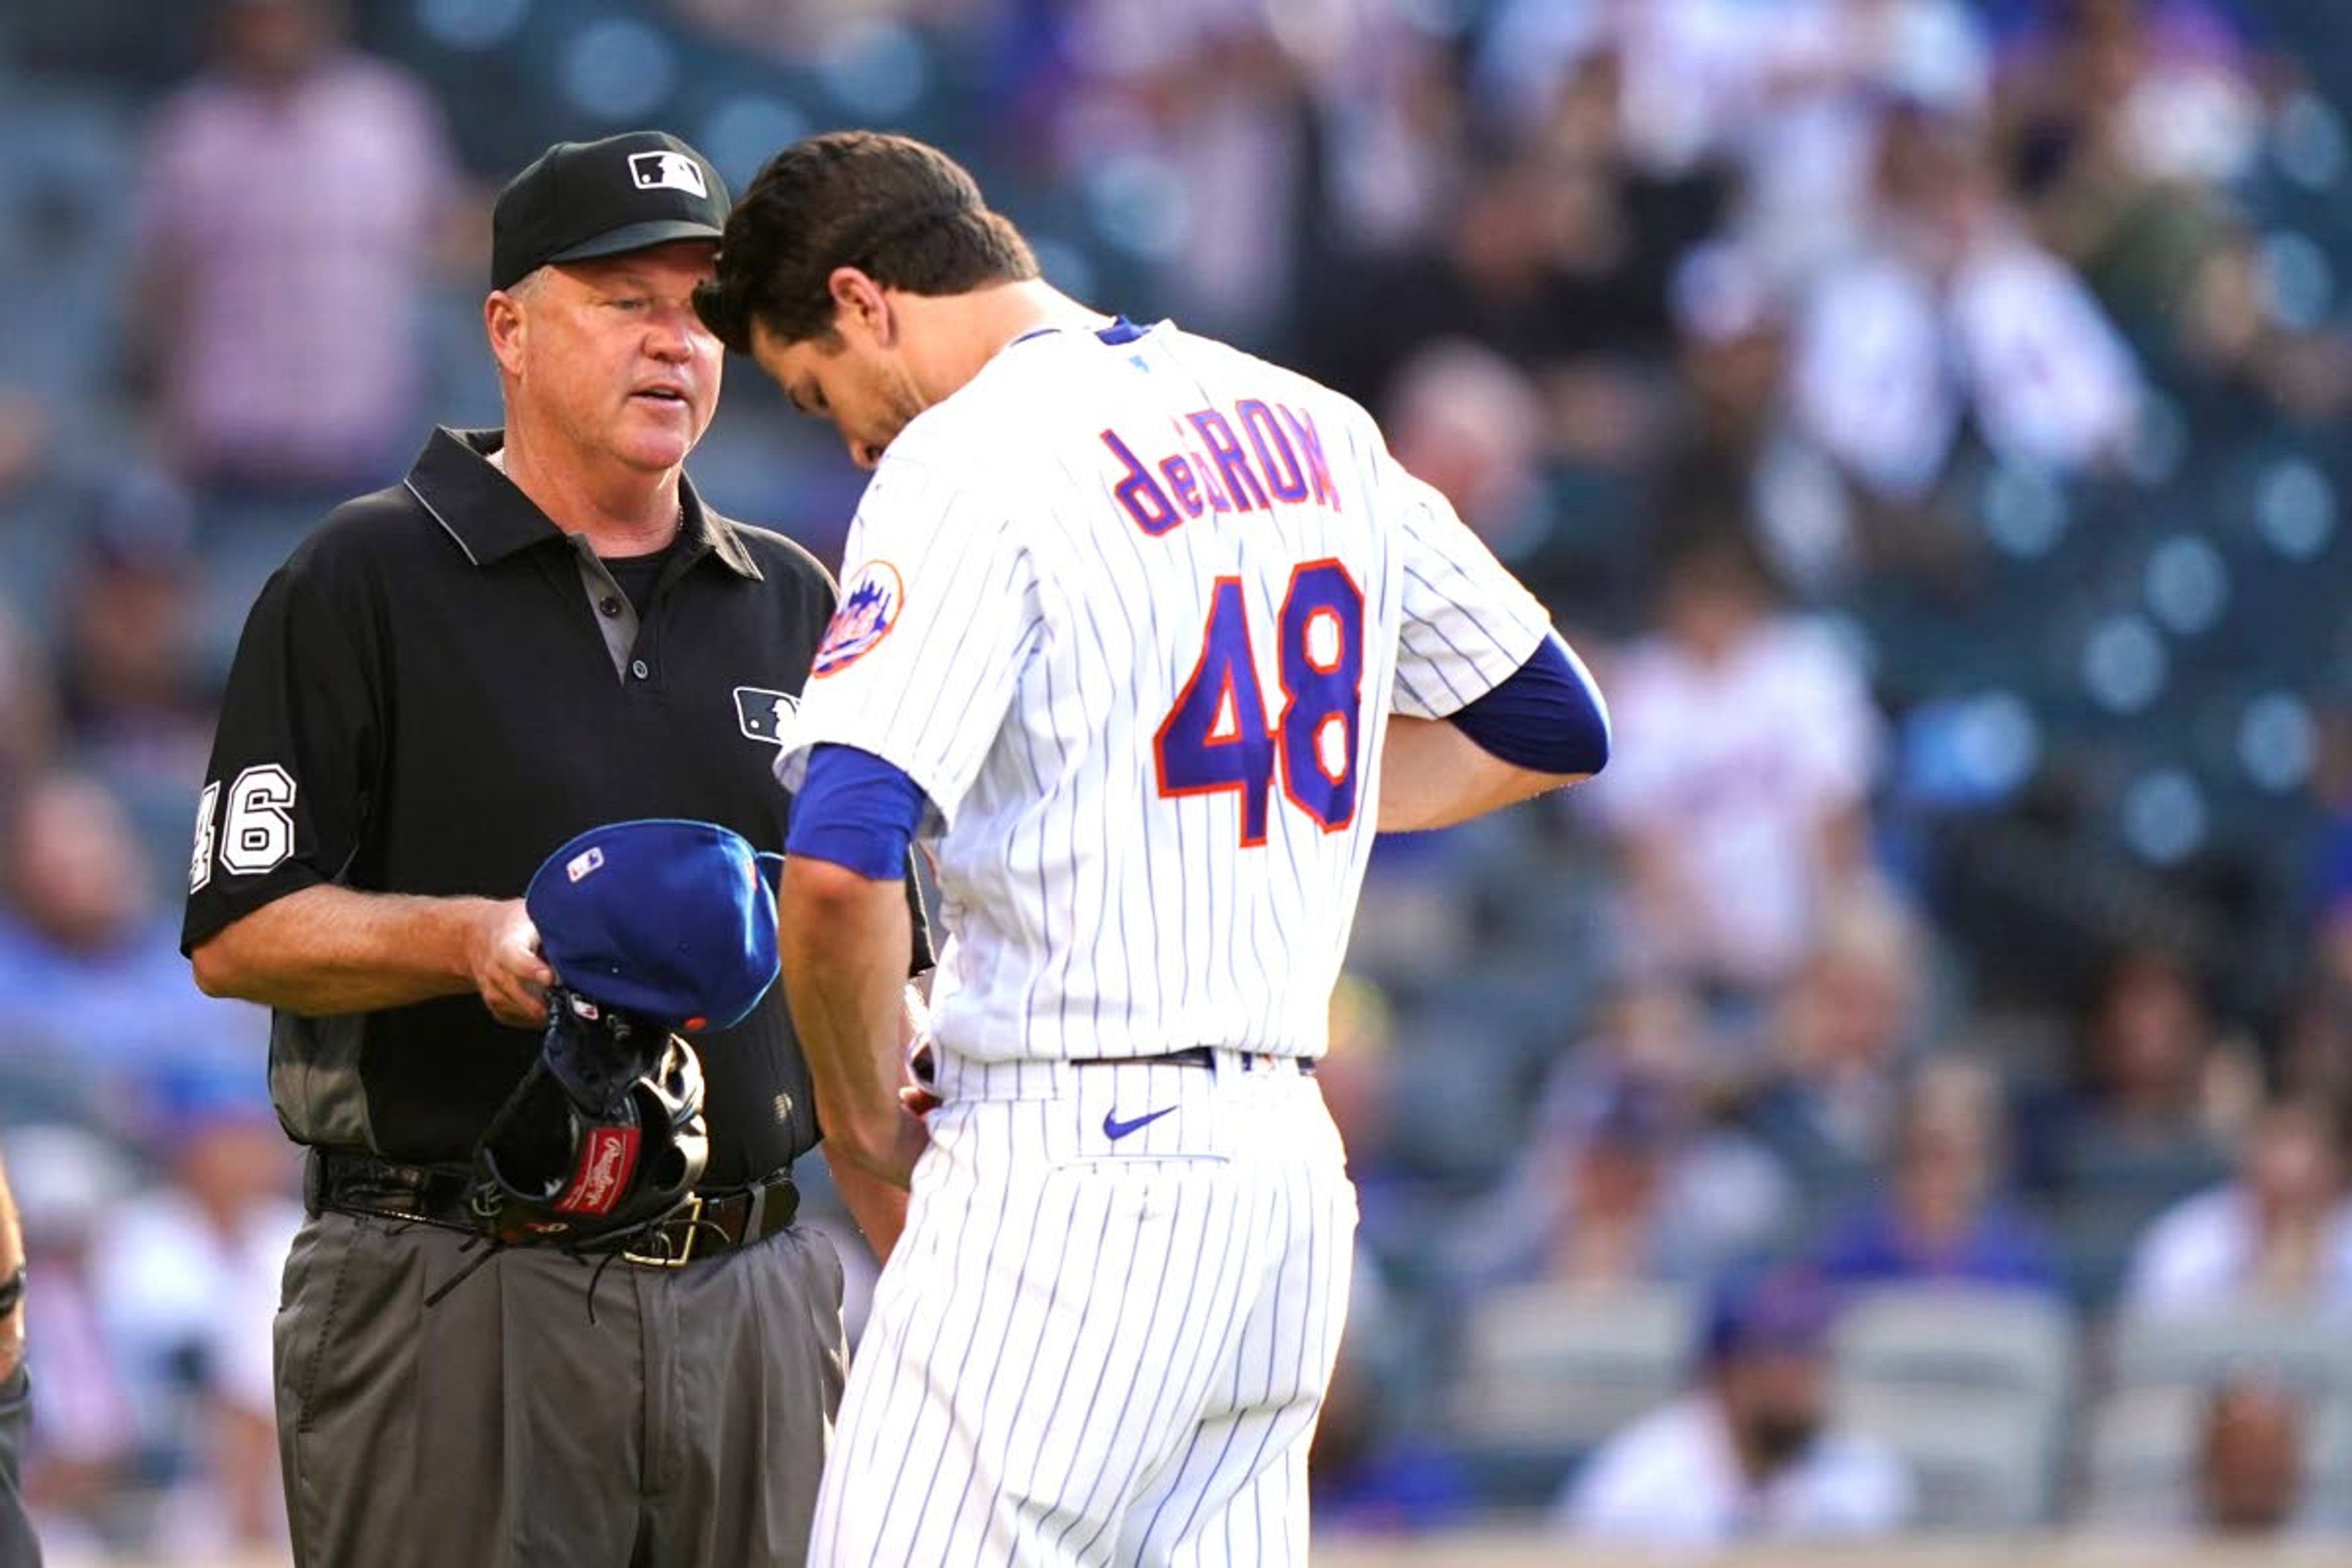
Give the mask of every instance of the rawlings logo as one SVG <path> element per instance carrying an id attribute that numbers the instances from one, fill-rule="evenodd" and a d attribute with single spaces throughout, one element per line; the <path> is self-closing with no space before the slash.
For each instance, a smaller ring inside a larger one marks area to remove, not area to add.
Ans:
<path id="1" fill-rule="evenodd" d="M 559 1211 L 599 1215 L 610 1212 L 625 1191 L 636 1161 L 640 1132 L 635 1128 L 599 1128 L 589 1131 L 576 1170 L 575 1181 L 554 1205 Z"/>
<path id="2" fill-rule="evenodd" d="M 875 561 L 864 564 L 845 585 L 845 593 L 813 662 L 813 674 L 821 678 L 845 668 L 880 643 L 897 624 L 903 605 L 903 584 L 898 570 L 887 562 Z"/>

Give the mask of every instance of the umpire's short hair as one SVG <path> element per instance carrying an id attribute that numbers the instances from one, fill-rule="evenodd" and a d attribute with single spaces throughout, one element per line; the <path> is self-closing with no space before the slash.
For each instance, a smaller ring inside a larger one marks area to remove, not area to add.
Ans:
<path id="1" fill-rule="evenodd" d="M 973 176 L 940 149 L 904 136 L 854 130 L 821 134 L 794 142 L 769 161 L 732 208 L 721 239 L 715 277 L 698 287 L 694 301 L 704 322 L 731 351 L 749 353 L 755 323 L 786 342 L 832 341 L 835 332 L 829 278 L 839 266 L 856 267 L 883 286 L 925 296 L 952 295 L 1039 275 L 1028 244 L 1006 218 L 988 209 Z"/>

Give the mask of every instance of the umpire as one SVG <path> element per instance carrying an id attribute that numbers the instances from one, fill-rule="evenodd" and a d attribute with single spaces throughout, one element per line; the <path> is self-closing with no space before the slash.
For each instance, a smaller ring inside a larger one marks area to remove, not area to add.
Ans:
<path id="1" fill-rule="evenodd" d="M 502 431 L 435 431 L 402 486 L 339 507 L 265 584 L 243 629 L 200 802 L 183 942 L 203 989 L 275 1008 L 268 1079 L 281 1121 L 310 1152 L 309 1218 L 289 1256 L 276 1335 L 278 1432 L 296 1555 L 302 1564 L 695 1565 L 800 1562 L 844 1368 L 840 1261 L 819 1233 L 795 1225 L 791 1165 L 814 1143 L 814 1099 L 779 988 L 737 1026 L 699 1036 L 711 1152 L 697 1205 L 597 1277 L 581 1258 L 545 1245 L 482 1251 L 463 1196 L 479 1134 L 534 1058 L 551 973 L 520 897 L 541 857 L 588 827 L 625 818 L 686 817 L 726 825 L 764 851 L 782 848 L 788 806 L 770 767 L 833 604 L 828 576 L 796 545 L 709 510 L 681 471 L 719 397 L 723 352 L 692 310 L 729 206 L 720 176 L 698 153 L 665 133 L 553 146 L 500 193 L 484 321 L 505 400 Z M 905 1200 L 849 1173 L 843 1195 L 868 1230 L 895 1237 Z"/>

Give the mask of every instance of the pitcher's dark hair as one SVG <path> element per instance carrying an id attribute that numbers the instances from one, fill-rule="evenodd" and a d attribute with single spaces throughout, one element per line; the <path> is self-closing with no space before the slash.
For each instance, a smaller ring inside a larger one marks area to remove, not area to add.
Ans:
<path id="1" fill-rule="evenodd" d="M 828 279 L 837 267 L 856 267 L 882 286 L 924 296 L 952 295 L 1039 275 L 1030 247 L 1008 220 L 988 209 L 973 177 L 944 152 L 920 142 L 894 134 L 856 131 L 824 133 L 793 143 L 768 162 L 733 207 L 721 238 L 715 278 L 697 289 L 696 307 L 705 324 L 733 352 L 749 353 L 755 322 L 786 342 L 833 341 L 835 310 Z"/>

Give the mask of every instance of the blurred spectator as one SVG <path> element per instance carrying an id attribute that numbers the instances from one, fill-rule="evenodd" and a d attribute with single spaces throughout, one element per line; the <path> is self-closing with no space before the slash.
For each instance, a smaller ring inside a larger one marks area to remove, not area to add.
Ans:
<path id="1" fill-rule="evenodd" d="M 303 1215 L 295 1193 L 299 1164 L 257 1088 L 193 1072 L 177 1078 L 160 1106 L 172 1181 L 121 1206 L 99 1240 L 96 1261 L 100 1309 L 129 1372 L 150 1443 L 185 1464 L 165 1500 L 162 1534 L 177 1544 L 220 1551 L 274 1546 L 285 1540 L 286 1520 L 276 1447 L 272 1332 L 283 1267 Z"/>
<path id="2" fill-rule="evenodd" d="M 1696 1272 L 1696 1260 L 1675 1257 L 1678 1238 L 1664 1225 L 1664 1198 L 1672 1156 L 1682 1131 L 1675 1108 L 1663 1094 L 1645 1085 L 1628 1080 L 1605 1096 L 1559 1151 L 1558 1184 L 1563 1195 L 1539 1265 L 1539 1277 L 1563 1285 L 1595 1288 L 1688 1277 Z"/>
<path id="3" fill-rule="evenodd" d="M 429 262 L 457 211 L 456 174 L 439 112 L 423 86 L 395 65 L 354 52 L 344 44 L 341 0 L 216 0 L 217 61 L 158 110 L 138 201 L 139 346 L 151 363 L 167 444 L 184 477 L 210 495 L 340 496 L 383 483 L 406 450 L 424 391 L 424 342 L 415 320 Z"/>
<path id="4" fill-rule="evenodd" d="M 99 770 L 156 829 L 142 836 L 154 845 L 166 828 L 174 841 L 186 833 L 187 805 L 201 784 L 209 747 L 215 692 L 198 651 L 202 572 L 194 550 L 192 506 L 184 494 L 160 475 L 134 472 L 100 500 L 79 562 L 63 585 L 58 679 L 66 729 L 79 756 Z"/>
<path id="5" fill-rule="evenodd" d="M 1675 1135 L 1660 1196 L 1659 1228 L 1675 1240 L 1675 1275 L 1709 1279 L 1727 1266 L 1763 1255 L 1788 1231 L 1795 1216 L 1797 1194 L 1787 1173 L 1766 1147 L 1723 1116 L 1739 1079 L 1740 1065 L 1690 990 L 1665 975 L 1635 972 L 1618 981 L 1601 1001 L 1594 1032 L 1563 1058 L 1550 1075 L 1533 1125 L 1528 1167 L 1542 1167 L 1554 1148 L 1574 1150 L 1588 1131 L 1611 1119 L 1612 1102 L 1628 1095 L 1652 1096 L 1673 1121 Z M 1559 1184 L 1522 1175 L 1518 1185 L 1535 1194 L 1535 1209 L 1546 1212 L 1565 1194 Z"/>
<path id="6" fill-rule="evenodd" d="M 2241 1381 L 2218 1385 L 2208 1394 L 2200 1426 L 2197 1465 L 2197 1504 L 2205 1532 L 2238 1540 L 2277 1534 L 2290 1525 L 2302 1505 L 2307 1470 L 2305 1413 L 2299 1401 L 2285 1388 L 2266 1382 Z"/>
<path id="7" fill-rule="evenodd" d="M 1870 243 L 1819 278 L 1802 309 L 1792 361 L 1791 395 L 1801 425 L 1868 490 L 1895 502 L 1920 500 L 1943 474 L 1967 415 L 2001 458 L 2036 468 L 2075 471 L 2119 458 L 2138 418 L 2139 377 L 2128 350 L 2081 281 L 2031 239 L 1991 169 L 1979 131 L 1921 107 L 1909 105 L 1888 115 L 1878 153 L 1879 219 Z"/>
<path id="8" fill-rule="evenodd" d="M 1742 1119 L 1807 1189 L 1817 1194 L 1837 1190 L 1882 1168 L 1894 1153 L 1900 1106 L 1897 1088 L 1926 989 L 1920 938 L 1906 913 L 1885 899 L 1854 895 L 1835 905 L 1801 973 L 1777 995 L 1768 1018 L 1762 1059 L 1754 1066 L 1757 1086 Z"/>
<path id="9" fill-rule="evenodd" d="M 2127 949 L 2108 966 L 2094 991 L 2083 1036 L 2083 1054 L 2075 1082 L 2054 1104 L 2038 1108 L 2034 1164 L 2041 1178 L 2080 1194 L 2133 1190 L 2170 1196 L 2219 1177 L 2227 1167 L 2227 1152 L 2260 1090 L 2250 1062 L 2222 1047 L 2203 988 L 2182 959 L 2159 948 Z"/>
<path id="10" fill-rule="evenodd" d="M 2283 1090 L 2292 1098 L 2331 1109 L 2338 1117 L 2352 1116 L 2352 984 L 2320 975 L 2305 982 L 2290 1004 L 2284 1028 L 2279 1075 Z"/>
<path id="11" fill-rule="evenodd" d="M 2343 1130 L 2323 1109 L 2300 1100 L 2275 1100 L 2252 1124 L 2241 1150 L 2238 1179 L 2183 1202 L 2163 1215 L 2137 1247 L 2123 1292 L 2122 1309 L 2139 1313 L 2184 1312 L 2237 1304 L 2267 1303 L 2294 1307 L 2352 1308 L 2352 1202 L 2346 1199 Z"/>
<path id="12" fill-rule="evenodd" d="M 1588 793 L 1620 847 L 1632 895 L 1629 940 L 1639 953 L 1702 983 L 1758 998 L 1794 971 L 1812 944 L 1822 910 L 1837 890 L 1865 874 L 1867 797 L 1878 765 L 1880 722 L 1852 658 L 1822 630 L 1779 609 L 1747 541 L 1717 532 L 1682 545 L 1665 568 L 1659 633 L 1638 640 L 1603 670 L 1618 743 L 1613 764 Z"/>
<path id="13" fill-rule="evenodd" d="M 1892 1179 L 1885 1191 L 1864 1198 L 1832 1226 L 1819 1250 L 1819 1268 L 1824 1279 L 1839 1287 L 1940 1281 L 2057 1291 L 2060 1282 L 2051 1250 L 2038 1226 L 2004 1196 L 2005 1132 L 2000 1080 L 1983 1061 L 1954 1058 L 1927 1062 L 1914 1079 L 1906 1096 Z"/>
<path id="14" fill-rule="evenodd" d="M 1725 1291 L 1709 1328 L 1705 1380 L 1699 1388 L 1608 1440 L 1563 1494 L 1554 1516 L 1559 1529 L 1582 1542 L 1687 1549 L 1749 1541 L 1862 1541 L 1892 1535 L 1905 1525 L 1914 1507 L 1912 1479 L 1898 1457 L 1872 1440 L 1829 1426 L 1826 1404 L 1831 1300 L 1822 1286 L 1798 1276 L 1782 1274 Z"/>
<path id="15" fill-rule="evenodd" d="M 1710 1261 L 1694 1248 L 1698 1237 L 1670 1224 L 1664 1202 L 1685 1128 L 1680 1109 L 1654 1084 L 1619 1076 L 1571 1105 L 1487 1207 L 1465 1228 L 1465 1275 L 1476 1287 L 1538 1280 L 1593 1289 L 1644 1282 L 1699 1280 Z"/>
<path id="16" fill-rule="evenodd" d="M 27 1259 L 27 1314 L 39 1327 L 27 1347 L 40 1406 L 26 1472 L 27 1497 L 53 1555 L 94 1552 L 101 1542 L 123 1535 L 122 1504 L 141 1459 L 134 1403 L 113 1345 L 105 1332 L 100 1289 L 91 1264 L 92 1245 L 131 1187 L 130 1167 L 110 1144 L 91 1131 L 65 1124 L 17 1126 L 6 1135 L 11 1173 L 23 1219 Z"/>
<path id="17" fill-rule="evenodd" d="M 115 795 L 92 775 L 56 771 L 34 781 L 0 807 L 0 1079 L 71 1095 L 70 1103 L 54 1109 L 136 1115 L 136 1092 L 173 1068 L 195 1064 L 240 1074 L 259 1089 L 268 1016 L 250 1005 L 206 997 L 197 991 L 177 950 L 176 920 L 159 907 L 152 877 Z"/>
<path id="18" fill-rule="evenodd" d="M 1703 1012 L 1683 988 L 1654 975 L 1622 981 L 1600 1009 L 1598 1027 L 1554 1068 L 1535 1118 L 1526 1154 L 1464 1227 L 1459 1268 L 1472 1285 L 1540 1279 L 1573 1287 L 1602 1288 L 1640 1283 L 1704 1284 L 1735 1264 L 1762 1255 L 1790 1226 L 1795 1197 L 1787 1177 L 1767 1152 L 1738 1130 L 1716 1124 L 1711 1074 L 1715 1069 Z"/>

